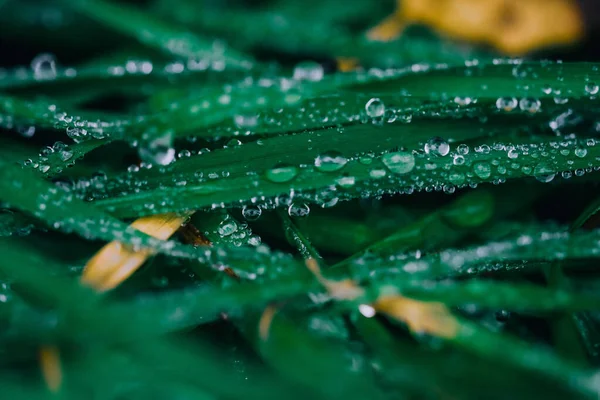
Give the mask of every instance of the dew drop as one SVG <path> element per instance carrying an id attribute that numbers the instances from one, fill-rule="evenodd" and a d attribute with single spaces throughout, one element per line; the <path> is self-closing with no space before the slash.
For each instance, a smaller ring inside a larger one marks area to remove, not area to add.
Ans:
<path id="1" fill-rule="evenodd" d="M 448 177 L 449 181 L 454 185 L 458 186 L 464 183 L 465 179 L 465 175 L 459 172 L 452 172 L 454 173 L 450 173 Z"/>
<path id="2" fill-rule="evenodd" d="M 459 166 L 464 164 L 465 163 L 465 159 L 464 156 L 460 155 L 455 155 L 453 158 L 453 164 Z"/>
<path id="3" fill-rule="evenodd" d="M 288 215 L 291 217 L 305 217 L 309 215 L 310 211 L 310 207 L 305 203 L 293 203 L 289 206 L 288 211 Z"/>
<path id="4" fill-rule="evenodd" d="M 316 168 L 320 171 L 325 172 L 330 172 L 337 171 L 343 168 L 346 164 L 348 160 L 340 152 L 334 151 L 328 151 L 316 157 L 314 164 Z"/>
<path id="5" fill-rule="evenodd" d="M 285 164 L 280 164 L 275 167 L 271 169 L 267 170 L 265 175 L 268 180 L 275 183 L 281 183 L 288 182 L 295 178 L 298 173 L 298 169 L 293 166 Z"/>
<path id="6" fill-rule="evenodd" d="M 382 162 L 392 173 L 397 174 L 406 174 L 410 172 L 414 169 L 415 165 L 415 158 L 413 154 L 408 152 L 402 151 L 387 153 L 382 156 Z M 371 170 L 370 175 L 372 177 L 381 177 L 385 176 L 385 171 L 381 170 Z M 383 176 L 378 176 L 381 174 L 373 171 L 383 171 Z M 373 176 L 374 173 L 377 176 Z"/>
<path id="7" fill-rule="evenodd" d="M 383 102 L 383 101 L 378 98 L 372 98 L 366 103 L 365 108 L 366 112 L 369 117 L 374 118 L 378 118 L 383 116 L 385 112 L 385 106 Z"/>
<path id="8" fill-rule="evenodd" d="M 316 62 L 310 61 L 306 61 L 300 63 L 295 66 L 293 73 L 293 78 L 297 80 L 305 80 L 315 82 L 322 80 L 324 76 L 324 70 L 322 65 Z"/>
<path id="9" fill-rule="evenodd" d="M 234 116 L 234 122 L 237 127 L 243 129 L 255 128 L 258 124 L 258 114 L 249 112 L 245 112 L 243 113 L 239 113 Z"/>
<path id="10" fill-rule="evenodd" d="M 444 156 L 448 154 L 450 150 L 450 146 L 446 140 L 440 137 L 434 137 L 429 139 L 425 145 L 424 148 L 426 154 L 437 156 Z"/>
<path id="11" fill-rule="evenodd" d="M 386 176 L 387 172 L 383 169 L 373 169 L 369 171 L 369 176 L 374 179 L 380 179 Z"/>
<path id="12" fill-rule="evenodd" d="M 477 176 L 482 179 L 486 179 L 490 177 L 491 175 L 491 166 L 488 162 L 480 161 L 473 164 L 473 173 Z"/>
<path id="13" fill-rule="evenodd" d="M 67 161 L 73 157 L 73 153 L 70 149 L 66 148 L 65 149 L 61 149 L 59 152 L 59 156 L 60 158 L 63 162 Z"/>
<path id="14" fill-rule="evenodd" d="M 544 162 L 537 164 L 533 171 L 534 177 L 539 181 L 545 183 L 552 181 L 555 177 L 555 173 L 553 169 L 547 163 Z"/>
<path id="15" fill-rule="evenodd" d="M 220 236 L 224 237 L 232 235 L 232 234 L 238 230 L 238 226 L 236 222 L 230 219 L 225 219 L 227 220 L 222 221 L 217 228 L 217 230 Z"/>
<path id="16" fill-rule="evenodd" d="M 585 88 L 585 92 L 589 95 L 596 95 L 600 91 L 600 87 L 596 84 L 592 82 L 590 82 L 586 84 Z"/>
<path id="17" fill-rule="evenodd" d="M 173 132 L 168 132 L 160 136 L 154 138 L 146 143 L 141 143 L 138 149 L 139 157 L 145 162 L 152 164 L 167 165 L 174 161 L 175 157 L 175 150 L 173 147 Z"/>
<path id="18" fill-rule="evenodd" d="M 575 155 L 580 158 L 584 158 L 587 154 L 587 150 L 585 148 L 579 147 L 580 148 L 576 148 L 574 152 Z"/>
<path id="19" fill-rule="evenodd" d="M 512 111 L 518 106 L 518 102 L 516 98 L 512 97 L 501 97 L 497 99 L 496 103 L 496 107 L 500 110 L 507 112 L 511 112 Z"/>
<path id="20" fill-rule="evenodd" d="M 245 219 L 249 221 L 253 221 L 258 220 L 262 213 L 262 209 L 260 207 L 252 205 L 248 205 L 250 206 L 244 206 L 242 210 L 242 215 Z"/>
<path id="21" fill-rule="evenodd" d="M 457 146 L 457 153 L 464 156 L 465 154 L 466 156 L 469 152 L 469 148 L 468 145 L 464 144 L 459 144 L 461 145 Z"/>
<path id="22" fill-rule="evenodd" d="M 373 155 L 371 154 L 365 154 L 367 155 L 360 156 L 359 159 L 359 163 L 363 165 L 368 165 L 372 164 L 373 160 Z"/>
<path id="23" fill-rule="evenodd" d="M 375 316 L 376 312 L 375 308 L 367 304 L 360 304 L 358 307 L 359 311 L 363 316 L 367 318 L 371 318 Z"/>
<path id="24" fill-rule="evenodd" d="M 42 53 L 37 56 L 32 60 L 31 65 L 34 74 L 34 78 L 40 80 L 50 80 L 56 78 L 57 74 L 56 65 L 56 60 L 54 55 L 47 53 Z"/>
<path id="25" fill-rule="evenodd" d="M 336 183 L 341 187 L 346 189 L 354 186 L 356 182 L 356 178 L 353 176 L 342 176 L 336 180 Z"/>
<path id="26" fill-rule="evenodd" d="M 519 102 L 519 106 L 520 110 L 528 112 L 533 114 L 539 111 L 541 107 L 541 103 L 538 99 L 529 97 L 524 97 L 526 98 L 522 98 Z"/>

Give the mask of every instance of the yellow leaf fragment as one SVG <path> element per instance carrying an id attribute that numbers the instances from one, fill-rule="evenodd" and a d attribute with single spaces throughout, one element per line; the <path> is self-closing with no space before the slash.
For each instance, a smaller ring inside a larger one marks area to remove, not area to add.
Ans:
<path id="1" fill-rule="evenodd" d="M 540 48 L 551 46 L 572 44 L 582 39 L 585 33 L 585 27 L 581 13 L 576 0 L 403 0 L 398 0 L 396 11 L 367 33 L 367 37 L 372 40 L 387 41 L 396 39 L 402 32 L 405 26 L 413 24 L 422 24 L 430 26 L 444 35 L 454 39 L 490 45 L 507 54 L 514 55 L 521 55 Z"/>
<path id="2" fill-rule="evenodd" d="M 426 302 L 415 300 L 398 295 L 381 296 L 373 305 L 376 310 L 407 324 L 411 331 L 421 333 L 426 333 L 435 336 L 450 339 L 457 336 L 460 326 L 458 320 L 454 317 L 443 303 L 433 302 Z"/>
<path id="3" fill-rule="evenodd" d="M 113 289 L 134 273 L 153 253 L 151 249 L 135 249 L 118 241 L 114 241 L 107 244 L 93 257 L 86 264 L 81 281 L 99 291 L 105 291 Z M 175 233 L 188 218 L 188 214 L 165 213 L 141 218 L 132 223 L 131 227 L 159 239 L 166 240 Z"/>
<path id="4" fill-rule="evenodd" d="M 59 391 L 63 380 L 60 358 L 60 354 L 58 348 L 54 346 L 45 346 L 40 349 L 39 354 L 39 361 L 43 377 L 50 391 L 55 393 Z"/>
<path id="5" fill-rule="evenodd" d="M 270 327 L 274 317 L 279 308 L 273 305 L 268 305 L 265 309 L 259 321 L 259 325 L 258 327 L 260 339 L 264 341 L 268 340 L 269 332 Z"/>
<path id="6" fill-rule="evenodd" d="M 317 261 L 313 258 L 307 258 L 304 263 L 310 271 L 314 274 L 316 278 L 327 290 L 330 296 L 338 300 L 353 300 L 364 294 L 364 290 L 356 284 L 353 280 L 349 279 L 338 281 L 331 280 L 323 277 L 322 273 Z"/>
<path id="7" fill-rule="evenodd" d="M 101 292 L 113 289 L 134 273 L 153 253 L 151 249 L 135 249 L 118 241 L 112 241 L 99 250 L 88 262 L 85 267 L 81 278 L 81 282 Z M 137 219 L 130 226 L 157 239 L 166 240 L 176 232 L 189 217 L 189 213 L 178 214 L 174 213 L 166 213 Z M 59 350 L 53 346 L 45 346 L 40 349 L 40 366 L 47 386 L 53 392 L 57 392 L 60 388 L 62 381 L 62 373 Z"/>

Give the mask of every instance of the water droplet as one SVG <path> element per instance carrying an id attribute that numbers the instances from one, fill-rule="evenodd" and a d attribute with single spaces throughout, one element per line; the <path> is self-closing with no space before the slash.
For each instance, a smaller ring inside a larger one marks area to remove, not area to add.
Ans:
<path id="1" fill-rule="evenodd" d="M 341 187 L 346 189 L 354 186 L 356 182 L 356 178 L 353 176 L 342 176 L 336 180 L 336 183 Z"/>
<path id="2" fill-rule="evenodd" d="M 415 165 L 415 158 L 413 154 L 408 152 L 402 151 L 387 153 L 382 156 L 382 161 L 385 166 L 393 173 L 398 174 L 406 174 L 410 172 L 414 169 Z M 370 177 L 376 178 L 385 176 L 385 170 L 380 170 L 375 169 L 370 171 Z M 378 172 L 376 171 L 383 171 L 383 176 Z"/>
<path id="3" fill-rule="evenodd" d="M 27 138 L 30 138 L 34 136 L 35 132 L 35 126 L 19 126 L 18 128 L 17 126 L 17 131 L 23 136 Z"/>
<path id="4" fill-rule="evenodd" d="M 325 172 L 330 172 L 337 171 L 344 167 L 347 163 L 347 159 L 339 152 L 335 151 L 328 151 L 316 157 L 314 164 L 316 168 L 320 171 Z"/>
<path id="5" fill-rule="evenodd" d="M 469 152 L 469 148 L 468 145 L 464 144 L 461 144 L 457 146 L 457 153 L 464 156 L 465 154 L 466 156 Z"/>
<path id="6" fill-rule="evenodd" d="M 451 183 L 458 186 L 464 183 L 465 179 L 465 175 L 459 172 L 453 172 L 449 174 L 448 178 Z"/>
<path id="7" fill-rule="evenodd" d="M 542 89 L 543 93 L 548 95 L 548 94 L 552 93 L 552 87 L 548 85 L 544 85 Z"/>
<path id="8" fill-rule="evenodd" d="M 511 112 L 512 111 L 518 106 L 518 102 L 516 98 L 512 97 L 501 97 L 497 99 L 496 103 L 496 107 L 500 110 L 507 112 Z"/>
<path id="9" fill-rule="evenodd" d="M 339 202 L 339 198 L 337 195 L 337 189 L 334 185 L 321 190 L 316 193 L 315 198 L 315 202 L 319 204 L 323 208 L 327 208 L 335 206 Z"/>
<path id="10" fill-rule="evenodd" d="M 262 213 L 262 209 L 260 207 L 252 205 L 248 205 L 250 206 L 244 206 L 242 210 L 242 214 L 245 219 L 249 221 L 253 221 L 258 220 Z"/>
<path id="11" fill-rule="evenodd" d="M 383 169 L 373 169 L 369 171 L 369 176 L 374 179 L 380 179 L 386 176 L 386 171 Z"/>
<path id="12" fill-rule="evenodd" d="M 173 147 L 173 132 L 168 132 L 160 136 L 156 137 L 145 143 L 141 143 L 138 149 L 139 156 L 143 161 L 152 164 L 167 165 L 174 161 L 175 157 L 175 150 Z"/>
<path id="13" fill-rule="evenodd" d="M 31 66 L 34 74 L 34 78 L 40 80 L 48 80 L 56 78 L 57 74 L 56 67 L 56 60 L 54 55 L 48 53 L 38 54 L 32 61 Z"/>
<path id="14" fill-rule="evenodd" d="M 256 127 L 258 124 L 258 115 L 255 113 L 249 111 L 247 112 L 239 113 L 234 116 L 234 122 L 237 127 L 241 129 L 247 129 Z"/>
<path id="15" fill-rule="evenodd" d="M 555 176 L 555 172 L 550 166 L 550 165 L 544 162 L 541 162 L 534 168 L 533 173 L 535 177 L 538 181 L 546 183 L 552 181 Z"/>
<path id="16" fill-rule="evenodd" d="M 266 171 L 266 178 L 271 181 L 277 183 L 282 183 L 290 181 L 296 177 L 298 173 L 298 169 L 293 166 L 285 164 L 280 164 L 275 167 Z"/>
<path id="17" fill-rule="evenodd" d="M 288 211 L 288 215 L 291 217 L 304 217 L 308 216 L 310 212 L 310 208 L 307 204 L 303 203 L 293 203 L 289 206 Z"/>
<path id="18" fill-rule="evenodd" d="M 374 118 L 378 118 L 383 116 L 385 112 L 385 106 L 383 102 L 378 98 L 372 98 L 366 103 L 365 108 L 366 112 L 369 117 Z"/>
<path id="19" fill-rule="evenodd" d="M 429 139 L 425 145 L 424 148 L 426 154 L 437 156 L 444 156 L 448 154 L 450 150 L 450 146 L 446 140 L 440 137 L 434 137 Z"/>
<path id="20" fill-rule="evenodd" d="M 376 310 L 371 306 L 367 304 L 360 304 L 358 307 L 359 311 L 364 317 L 368 318 L 372 318 L 376 314 Z"/>
<path id="21" fill-rule="evenodd" d="M 191 156 L 191 154 L 190 150 L 184 149 L 178 153 L 178 157 L 181 158 L 186 158 Z"/>
<path id="22" fill-rule="evenodd" d="M 600 87 L 596 84 L 592 82 L 590 82 L 586 84 L 585 89 L 586 93 L 590 95 L 596 95 L 600 91 Z"/>
<path id="23" fill-rule="evenodd" d="M 587 150 L 585 148 L 579 147 L 580 148 L 576 148 L 574 152 L 575 155 L 580 158 L 584 158 L 587 154 Z"/>
<path id="24" fill-rule="evenodd" d="M 227 220 L 222 221 L 217 228 L 218 234 L 224 237 L 232 235 L 232 234 L 238 230 L 238 226 L 236 222 L 234 220 L 230 219 L 225 219 Z"/>
<path id="25" fill-rule="evenodd" d="M 508 158 L 513 159 L 514 159 L 518 158 L 518 154 L 519 155 L 517 150 L 513 148 L 511 148 L 507 153 Z"/>
<path id="26" fill-rule="evenodd" d="M 67 161 L 73 157 L 73 153 L 70 149 L 66 148 L 59 151 L 59 156 L 62 161 Z"/>
<path id="27" fill-rule="evenodd" d="M 457 96 L 454 98 L 454 102 L 459 105 L 464 106 L 466 106 L 472 103 L 473 101 L 473 99 L 469 97 L 463 97 Z"/>
<path id="28" fill-rule="evenodd" d="M 453 164 L 459 166 L 459 165 L 463 165 L 465 163 L 465 159 L 464 156 L 460 155 L 455 155 L 453 158 Z"/>
<path id="29" fill-rule="evenodd" d="M 568 103 L 569 99 L 568 97 L 555 96 L 553 100 L 554 100 L 555 104 L 563 105 L 567 103 Z"/>
<path id="30" fill-rule="evenodd" d="M 80 128 L 73 127 L 75 128 L 67 128 L 66 131 L 67 135 L 76 142 L 80 141 L 87 136 L 88 132 L 84 129 Z"/>
<path id="31" fill-rule="evenodd" d="M 293 73 L 293 78 L 297 80 L 305 80 L 315 82 L 322 80 L 324 76 L 324 70 L 322 65 L 316 62 L 310 61 L 306 61 L 300 63 L 295 66 Z"/>
<path id="32" fill-rule="evenodd" d="M 539 111 L 541 107 L 541 103 L 538 99 L 529 97 L 524 97 L 526 98 L 522 98 L 519 102 L 519 106 L 520 110 L 525 111 L 531 113 L 535 113 Z"/>
<path id="33" fill-rule="evenodd" d="M 480 161 L 473 164 L 473 173 L 477 176 L 482 179 L 486 179 L 490 177 L 491 175 L 491 166 L 488 162 Z"/>
<path id="34" fill-rule="evenodd" d="M 360 156 L 359 159 L 360 164 L 365 165 L 370 165 L 373 161 L 373 155 L 371 154 L 365 154 L 367 155 Z"/>

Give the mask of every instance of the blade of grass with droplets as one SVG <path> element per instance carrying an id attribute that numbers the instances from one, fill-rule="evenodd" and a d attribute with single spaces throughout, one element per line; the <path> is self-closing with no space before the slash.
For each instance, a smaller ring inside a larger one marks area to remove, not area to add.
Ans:
<path id="1" fill-rule="evenodd" d="M 453 277 L 490 272 L 497 268 L 502 269 L 503 265 L 510 266 L 510 262 L 517 262 L 517 267 L 526 268 L 530 262 L 534 268 L 540 267 L 535 261 L 550 262 L 560 260 L 571 260 L 596 258 L 600 253 L 598 245 L 599 231 L 569 233 L 566 229 L 558 229 L 550 230 L 537 226 L 526 228 L 524 225 L 522 230 L 518 235 L 463 249 L 446 249 L 424 256 L 412 253 L 402 253 L 391 256 L 386 259 L 376 259 L 370 260 L 370 268 L 377 274 L 406 274 L 424 279 L 436 277 Z"/>
<path id="2" fill-rule="evenodd" d="M 258 308 L 272 300 L 304 294 L 318 286 L 307 273 L 303 277 L 299 275 L 270 282 L 262 286 L 248 283 L 225 288 L 215 287 L 205 287 L 171 291 L 157 295 L 145 295 L 126 301 L 103 303 L 101 311 L 96 309 L 99 305 L 95 303 L 87 304 L 82 301 L 79 305 L 83 314 L 91 314 L 88 318 L 78 322 L 65 320 L 62 324 L 50 324 L 38 326 L 12 326 L 3 337 L 9 336 L 18 337 L 31 333 L 35 340 L 58 336 L 73 337 L 80 340 L 91 337 L 110 343 L 120 342 L 126 343 L 137 339 L 137 334 L 122 333 L 118 336 L 112 335 L 112 328 L 103 321 L 125 315 L 132 326 L 138 326 L 151 336 L 211 322 L 219 318 L 219 312 L 226 312 L 236 315 L 248 308 Z M 3 239 L 0 243 L 3 253 L 11 263 L 3 263 L 3 273 L 20 283 L 27 289 L 27 293 L 34 293 L 45 298 L 53 299 L 51 303 L 59 307 L 64 303 L 76 304 L 78 298 L 90 298 L 92 292 L 83 287 L 74 292 L 67 288 L 75 282 L 64 277 L 53 275 L 53 271 L 60 271 L 67 267 L 50 259 L 43 253 L 26 245 L 23 241 Z M 40 275 L 10 272 L 16 262 L 40 269 L 44 268 L 45 272 Z M 15 313 L 31 313 L 31 308 L 17 304 Z M 17 315 L 10 318 L 14 321 L 27 321 Z M 102 318 L 94 316 L 94 312 L 102 312 Z M 57 318 L 50 311 L 48 319 Z M 37 330 L 41 334 L 40 338 L 33 335 Z M 71 329 L 76 324 L 77 330 Z"/>
<path id="3" fill-rule="evenodd" d="M 383 152 L 389 145 L 385 138 L 394 137 L 396 132 L 391 128 L 382 130 L 361 126 L 346 135 L 326 135 L 322 132 L 272 138 L 261 143 L 251 143 L 234 148 L 228 148 L 185 160 L 166 171 L 164 179 L 160 173 L 147 178 L 143 174 L 138 178 L 129 174 L 115 181 L 114 189 L 119 197 L 108 197 L 103 190 L 98 193 L 86 191 L 85 195 L 95 198 L 99 206 L 123 217 L 140 215 L 139 204 L 154 204 L 153 213 L 176 211 L 191 207 L 204 208 L 217 204 L 232 205 L 245 204 L 258 195 L 271 203 L 278 195 L 288 194 L 292 188 L 297 200 L 323 204 L 333 199 L 344 200 L 368 194 L 375 195 L 406 193 L 433 188 L 453 191 L 457 188 L 488 182 L 500 183 L 508 179 L 533 177 L 543 182 L 549 182 L 560 172 L 578 170 L 582 174 L 596 165 L 596 157 L 600 156 L 600 148 L 594 141 L 570 140 L 565 147 L 569 153 L 559 151 L 558 143 L 551 141 L 541 141 L 523 145 L 503 143 L 480 147 L 462 156 L 457 145 L 456 151 L 444 156 L 409 151 Z M 341 150 L 340 162 L 331 162 L 333 171 L 315 165 L 319 157 L 337 149 Z M 126 189 L 137 182 L 142 182 L 146 190 L 128 194 Z M 379 155 L 362 157 L 356 155 L 368 150 L 377 151 Z M 582 156 L 572 159 L 567 155 L 576 151 Z M 307 148 L 303 141 L 311 140 L 311 146 Z M 435 175 L 429 172 L 433 170 L 441 171 Z M 469 135 L 462 130 L 456 134 Z M 231 158 L 238 161 L 234 164 L 230 163 Z M 457 156 L 461 163 L 453 162 Z M 546 158 L 540 154 L 553 155 Z M 199 177 L 196 171 L 203 171 Z M 162 202 L 156 205 L 158 197 Z M 408 139 L 413 143 L 418 139 Z"/>

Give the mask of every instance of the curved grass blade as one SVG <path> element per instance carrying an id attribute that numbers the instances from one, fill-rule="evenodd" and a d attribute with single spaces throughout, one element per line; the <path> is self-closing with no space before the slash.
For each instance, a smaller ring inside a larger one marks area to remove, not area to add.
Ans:
<path id="1" fill-rule="evenodd" d="M 268 205 L 275 203 L 276 196 L 287 195 L 293 190 L 295 200 L 325 205 L 333 200 L 346 200 L 367 195 L 376 196 L 425 190 L 443 190 L 450 192 L 468 185 L 473 186 L 487 182 L 502 183 L 509 179 L 533 177 L 542 182 L 550 182 L 558 173 L 575 171 L 581 176 L 597 165 L 596 157 L 600 157 L 600 148 L 594 140 L 577 140 L 563 141 L 561 145 L 553 141 L 539 141 L 526 144 L 495 143 L 491 146 L 478 146 L 474 149 L 456 146 L 445 156 L 429 155 L 414 148 L 416 139 L 407 139 L 408 151 L 390 151 L 385 139 L 395 134 L 393 130 L 375 130 L 361 126 L 347 135 L 338 137 L 335 133 L 314 132 L 301 135 L 272 138 L 261 143 L 250 143 L 239 147 L 219 150 L 175 164 L 163 174 L 155 174 L 151 177 L 130 175 L 115 180 L 110 190 L 120 194 L 115 198 L 102 191 L 84 193 L 96 199 L 95 204 L 119 216 L 128 217 L 144 215 L 147 211 L 139 209 L 139 204 L 153 204 L 152 213 L 179 211 L 188 208 L 206 208 L 217 205 L 244 205 L 258 195 Z M 315 166 L 316 158 L 330 151 L 340 151 L 342 163 L 333 171 L 323 171 Z M 127 194 L 127 187 L 145 186 L 146 190 Z M 573 159 L 569 156 L 573 151 L 583 156 Z M 370 150 L 376 154 L 359 156 Z M 306 140 L 310 140 L 311 146 L 306 148 Z M 456 134 L 469 135 L 462 130 Z M 233 159 L 238 160 L 234 165 L 229 162 Z M 458 156 L 460 163 L 453 162 Z"/>

